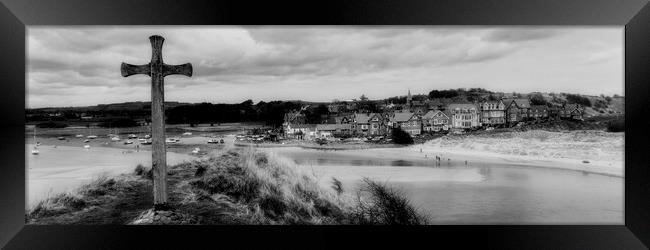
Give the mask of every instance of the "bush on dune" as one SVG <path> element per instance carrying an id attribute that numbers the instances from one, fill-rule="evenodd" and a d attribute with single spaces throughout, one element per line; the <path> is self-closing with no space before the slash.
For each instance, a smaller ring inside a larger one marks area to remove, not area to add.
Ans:
<path id="1" fill-rule="evenodd" d="M 368 179 L 364 177 L 365 188 L 361 191 L 366 193 L 370 201 L 364 201 L 360 199 L 357 206 L 352 214 L 353 222 L 357 224 L 388 225 L 422 225 L 428 223 L 428 218 L 420 213 L 410 202 L 403 193 L 395 189 Z M 364 196 L 358 195 L 359 198 Z"/>
<path id="2" fill-rule="evenodd" d="M 343 213 L 341 208 L 344 202 L 327 190 L 322 189 L 312 177 L 303 173 L 292 163 L 276 156 L 256 152 L 252 150 L 242 150 L 238 152 L 228 152 L 217 159 L 204 160 L 196 165 L 197 169 L 204 168 L 202 176 L 188 182 L 194 192 L 204 192 L 204 196 L 225 195 L 233 202 L 243 206 L 231 216 L 241 218 L 246 216 L 249 224 L 307 224 L 340 223 L 344 221 Z M 210 202 L 211 199 L 207 199 L 202 202 Z"/>

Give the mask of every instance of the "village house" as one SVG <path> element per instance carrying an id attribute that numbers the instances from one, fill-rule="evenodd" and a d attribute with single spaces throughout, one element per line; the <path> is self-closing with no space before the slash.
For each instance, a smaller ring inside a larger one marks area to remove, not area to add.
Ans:
<path id="1" fill-rule="evenodd" d="M 422 116 L 422 132 L 429 132 L 448 131 L 450 122 L 450 117 L 441 110 L 429 110 L 426 114 Z"/>
<path id="2" fill-rule="evenodd" d="M 419 116 L 411 112 L 396 112 L 391 118 L 391 124 L 393 128 L 400 128 L 413 136 L 413 135 L 417 135 L 421 134 L 422 130 L 421 120 Z"/>
<path id="3" fill-rule="evenodd" d="M 381 113 L 370 113 L 368 114 L 360 113 L 355 114 L 353 119 L 354 127 L 351 129 L 360 135 L 366 136 L 373 135 L 382 135 L 386 134 L 387 130 L 387 126 L 385 116 Z"/>
<path id="4" fill-rule="evenodd" d="M 329 116 L 326 121 L 325 123 L 330 124 L 347 124 L 351 123 L 352 119 L 350 115 L 346 115 L 340 114 L 339 115 L 333 116 Z"/>
<path id="5" fill-rule="evenodd" d="M 505 124 L 506 120 L 506 104 L 501 100 L 496 101 L 486 101 L 481 104 L 480 122 L 484 125 L 491 126 L 495 126 Z"/>
<path id="6" fill-rule="evenodd" d="M 285 137 L 299 139 L 312 139 L 316 138 L 316 124 L 287 124 L 285 128 L 284 126 L 284 131 Z"/>
<path id="7" fill-rule="evenodd" d="M 560 117 L 563 118 L 578 120 L 583 120 L 583 117 L 584 109 L 581 105 L 577 104 L 564 104 L 562 109 L 560 112 Z"/>
<path id="8" fill-rule="evenodd" d="M 546 119 L 549 117 L 549 113 L 548 108 L 546 105 L 531 105 L 529 117 L 535 119 Z"/>
<path id="9" fill-rule="evenodd" d="M 354 114 L 353 123 L 355 124 L 355 128 L 354 133 L 356 134 L 363 135 L 365 136 L 369 134 L 370 126 L 369 120 L 370 118 L 367 114 L 361 113 L 356 113 Z"/>
<path id="10" fill-rule="evenodd" d="M 548 108 L 548 118 L 553 120 L 560 119 L 560 116 L 563 109 L 561 106 L 556 106 L 554 105 Z"/>
<path id="11" fill-rule="evenodd" d="M 451 119 L 452 123 L 452 129 L 457 130 L 463 130 L 475 128 L 480 126 L 479 114 L 477 106 L 473 104 L 463 104 L 453 103 L 449 104 L 447 109 L 452 115 Z"/>
<path id="12" fill-rule="evenodd" d="M 325 138 L 338 137 L 347 135 L 351 134 L 351 128 L 350 124 L 317 124 L 315 128 L 316 136 L 319 138 Z"/>
<path id="13" fill-rule="evenodd" d="M 530 103 L 529 99 L 523 98 L 519 98 L 515 99 L 503 99 L 503 101 L 506 106 L 506 123 L 516 123 L 528 119 L 530 107 Z"/>
<path id="14" fill-rule="evenodd" d="M 386 132 L 387 129 L 385 120 L 384 116 L 380 113 L 373 113 L 369 115 L 370 133 L 370 135 L 385 135 L 387 131 Z"/>

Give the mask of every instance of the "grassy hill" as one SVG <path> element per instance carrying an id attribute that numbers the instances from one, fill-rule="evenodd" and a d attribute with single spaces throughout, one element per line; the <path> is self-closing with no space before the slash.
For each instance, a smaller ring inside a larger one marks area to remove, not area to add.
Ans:
<path id="1" fill-rule="evenodd" d="M 101 177 L 71 193 L 58 194 L 42 201 L 26 213 L 26 223 L 31 224 L 234 224 L 427 224 L 427 218 L 419 213 L 401 193 L 391 188 L 366 178 L 364 190 L 355 197 L 345 191 L 340 182 L 333 180 L 332 187 L 324 187 L 318 184 L 313 175 L 308 174 L 286 159 L 249 149 L 239 149 L 228 151 L 217 157 L 185 163 L 170 167 L 168 175 L 169 201 L 172 209 L 168 211 L 152 211 L 152 188 L 151 171 L 139 165 L 134 173 L 113 177 Z"/>

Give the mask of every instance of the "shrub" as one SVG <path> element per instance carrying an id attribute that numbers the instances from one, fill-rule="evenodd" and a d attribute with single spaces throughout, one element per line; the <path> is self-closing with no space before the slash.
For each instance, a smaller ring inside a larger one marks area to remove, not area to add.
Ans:
<path id="1" fill-rule="evenodd" d="M 207 169 L 204 165 L 199 165 L 196 170 L 195 173 L 195 177 L 200 177 L 204 175 Z"/>
<path id="2" fill-rule="evenodd" d="M 547 105 L 548 103 L 541 94 L 535 94 L 530 97 L 530 104 L 533 105 Z"/>
<path id="3" fill-rule="evenodd" d="M 135 169 L 134 171 L 135 175 L 140 176 L 142 176 L 144 174 L 146 170 L 142 164 L 138 164 Z"/>
<path id="4" fill-rule="evenodd" d="M 402 145 L 408 144 L 412 144 L 414 143 L 413 139 L 410 134 L 406 132 L 400 128 L 393 128 L 392 130 L 391 137 L 394 143 L 399 144 L 404 144 Z"/>
<path id="5" fill-rule="evenodd" d="M 619 118 L 619 119 L 608 122 L 607 129 L 608 132 L 624 132 L 625 130 L 625 122 L 623 118 Z"/>
<path id="6" fill-rule="evenodd" d="M 336 192 L 339 195 L 343 193 L 343 189 L 342 182 L 339 180 L 333 177 L 332 178 L 332 187 Z"/>
<path id="7" fill-rule="evenodd" d="M 587 107 L 591 107 L 592 105 L 590 100 L 589 99 L 589 98 L 578 95 L 572 94 L 567 94 L 566 98 L 568 102 L 574 104 L 580 104 Z"/>
<path id="8" fill-rule="evenodd" d="M 356 210 L 353 214 L 353 221 L 359 224 L 376 224 L 399 225 L 420 225 L 428 223 L 428 218 L 420 213 L 402 193 L 394 189 L 378 183 L 364 177 L 365 188 L 362 191 L 368 194 L 370 201 L 371 202 L 367 203 L 361 200 L 361 195 L 359 195 L 359 201 Z"/>

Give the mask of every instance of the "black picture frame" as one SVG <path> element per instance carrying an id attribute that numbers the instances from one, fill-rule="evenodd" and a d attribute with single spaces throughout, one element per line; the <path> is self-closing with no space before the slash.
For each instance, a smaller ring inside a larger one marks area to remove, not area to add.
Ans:
<path id="1" fill-rule="evenodd" d="M 334 1 L 211 1 L 187 0 L 183 1 L 73 0 L 44 1 L 38 0 L 0 0 L 0 79 L 1 141 L 0 154 L 4 160 L 0 168 L 0 245 L 8 249 L 29 249 L 150 248 L 154 247 L 192 249 L 203 243 L 212 248 L 226 247 L 233 242 L 238 248 L 271 247 L 323 248 L 350 246 L 346 241 L 354 241 L 364 247 L 396 245 L 402 248 L 415 247 L 417 243 L 439 248 L 444 243 L 457 248 L 468 246 L 505 249 L 646 249 L 650 244 L 650 158 L 646 145 L 649 140 L 648 103 L 650 68 L 650 7 L 647 0 L 612 1 L 608 0 L 480 0 L 414 1 L 410 0 Z M 625 225 L 562 225 L 428 226 L 424 227 L 296 226 L 42 226 L 25 225 L 25 160 L 24 127 L 26 49 L 25 45 L 26 25 L 292 25 L 296 24 L 321 25 L 600 25 L 625 26 L 625 124 Z"/>

